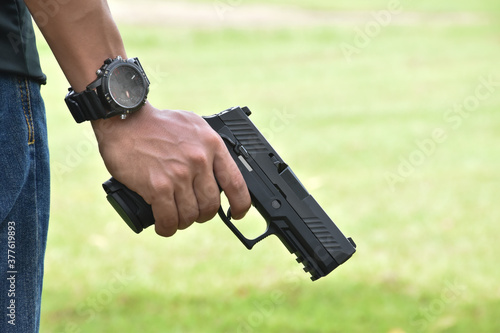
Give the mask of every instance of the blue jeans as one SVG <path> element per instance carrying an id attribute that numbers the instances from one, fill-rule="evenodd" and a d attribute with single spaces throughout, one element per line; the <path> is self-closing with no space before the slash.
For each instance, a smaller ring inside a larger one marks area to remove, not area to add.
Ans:
<path id="1" fill-rule="evenodd" d="M 44 257 L 48 228 L 50 191 L 48 146 L 44 104 L 40 94 L 40 84 L 25 78 L 0 73 L 0 269 L 0 332 L 26 332 L 33 333 L 39 330 Z"/>

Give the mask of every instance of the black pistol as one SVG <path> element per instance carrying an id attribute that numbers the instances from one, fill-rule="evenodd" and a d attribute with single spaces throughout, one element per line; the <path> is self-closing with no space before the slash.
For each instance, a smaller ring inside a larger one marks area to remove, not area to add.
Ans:
<path id="1" fill-rule="evenodd" d="M 234 107 L 214 115 L 203 118 L 223 139 L 232 157 L 243 175 L 252 199 L 252 204 L 267 222 L 267 231 L 254 239 L 247 239 L 231 221 L 230 210 L 226 214 L 221 206 L 218 212 L 221 219 L 249 250 L 268 235 L 276 235 L 291 253 L 297 255 L 297 261 L 305 266 L 304 270 L 310 273 L 313 281 L 325 276 L 352 256 L 356 250 L 356 246 L 352 238 L 346 238 L 317 202 L 307 191 L 292 171 L 249 119 L 250 111 L 247 107 Z M 102 184 L 108 200 L 133 231 L 137 233 L 155 223 L 151 207 L 143 198 L 113 178 Z"/>

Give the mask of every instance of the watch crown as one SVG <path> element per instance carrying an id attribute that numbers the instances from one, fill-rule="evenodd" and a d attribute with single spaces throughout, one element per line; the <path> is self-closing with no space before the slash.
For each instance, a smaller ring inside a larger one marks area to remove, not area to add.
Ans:
<path id="1" fill-rule="evenodd" d="M 101 68 L 100 70 L 99 68 L 96 72 L 97 77 L 98 76 L 101 76 L 102 72 Z"/>

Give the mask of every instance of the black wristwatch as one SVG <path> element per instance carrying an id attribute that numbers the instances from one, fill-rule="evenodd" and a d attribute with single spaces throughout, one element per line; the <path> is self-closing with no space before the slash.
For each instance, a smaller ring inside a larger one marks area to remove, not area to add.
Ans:
<path id="1" fill-rule="evenodd" d="M 137 58 L 123 59 L 119 56 L 114 59 L 109 58 L 105 60 L 103 66 L 96 71 L 97 79 L 88 85 L 83 92 L 77 93 L 70 87 L 69 92 L 64 99 L 75 120 L 79 123 L 88 120 L 94 120 L 108 118 L 119 115 L 124 119 L 130 114 L 138 110 L 145 104 L 149 90 L 149 81 L 138 59 Z"/>

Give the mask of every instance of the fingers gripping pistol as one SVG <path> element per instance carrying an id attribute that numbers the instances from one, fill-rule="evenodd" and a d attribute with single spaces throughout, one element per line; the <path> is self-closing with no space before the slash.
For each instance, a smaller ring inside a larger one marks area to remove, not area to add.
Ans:
<path id="1" fill-rule="evenodd" d="M 247 239 L 231 221 L 230 208 L 226 214 L 221 206 L 218 213 L 220 217 L 229 228 L 248 249 L 266 237 L 273 234 L 277 236 L 290 252 L 297 256 L 297 261 L 305 266 L 304 270 L 310 273 L 313 281 L 325 276 L 352 256 L 356 250 L 356 246 L 351 238 L 346 238 L 311 195 L 307 191 L 292 171 L 249 119 L 250 111 L 247 107 L 234 107 L 215 115 L 204 118 L 222 138 L 244 178 L 251 196 L 253 206 L 257 209 L 267 223 L 267 230 L 255 239 Z M 112 177 L 103 184 L 108 200 L 133 231 L 137 233 L 155 223 L 151 208 L 137 193 L 133 192 Z"/>

